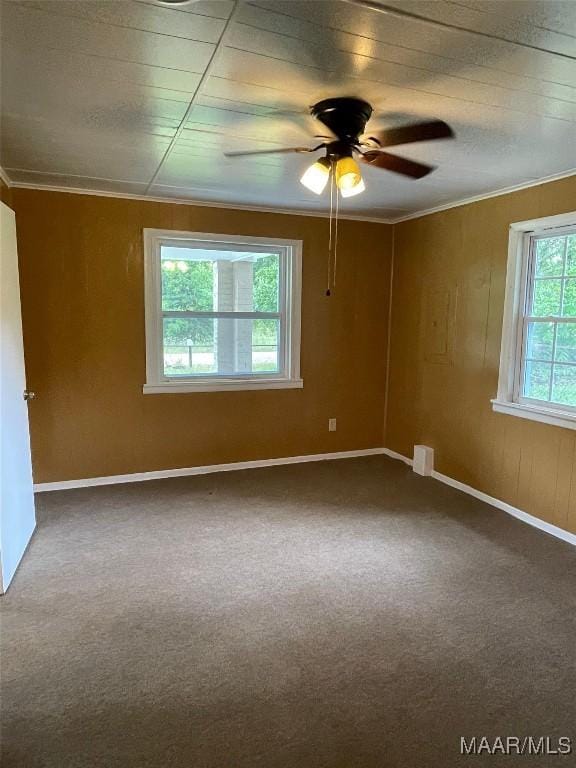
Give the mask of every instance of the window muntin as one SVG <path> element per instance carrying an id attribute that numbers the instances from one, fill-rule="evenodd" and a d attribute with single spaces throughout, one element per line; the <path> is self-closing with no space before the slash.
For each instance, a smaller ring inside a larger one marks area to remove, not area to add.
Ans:
<path id="1" fill-rule="evenodd" d="M 300 241 L 179 233 L 145 230 L 146 265 L 147 381 L 144 391 L 174 391 L 173 387 L 190 385 L 190 389 L 255 388 L 270 386 L 303 386 L 299 377 L 300 247 Z"/>
<path id="2" fill-rule="evenodd" d="M 557 230 L 531 233 L 527 236 L 525 246 L 527 250 L 524 310 L 521 327 L 521 359 L 515 394 L 518 403 L 539 403 L 551 408 L 576 411 L 576 227 L 564 227 Z"/>

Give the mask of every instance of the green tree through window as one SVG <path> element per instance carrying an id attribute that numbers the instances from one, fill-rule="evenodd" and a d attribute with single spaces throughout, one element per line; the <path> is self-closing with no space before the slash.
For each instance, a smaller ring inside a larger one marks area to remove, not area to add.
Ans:
<path id="1" fill-rule="evenodd" d="M 211 311 L 213 307 L 213 262 L 201 261 L 175 261 L 167 259 L 162 261 L 162 307 L 164 311 L 178 310 L 183 311 Z M 194 347 L 213 343 L 213 320 L 201 319 L 193 323 L 185 319 L 172 319 L 167 328 L 166 342 L 171 345 L 186 345 L 190 337 Z"/>
<path id="2" fill-rule="evenodd" d="M 525 343 L 525 363 L 523 395 L 529 398 L 576 406 L 576 234 L 548 237 L 539 237 L 534 244 L 533 280 Z"/>

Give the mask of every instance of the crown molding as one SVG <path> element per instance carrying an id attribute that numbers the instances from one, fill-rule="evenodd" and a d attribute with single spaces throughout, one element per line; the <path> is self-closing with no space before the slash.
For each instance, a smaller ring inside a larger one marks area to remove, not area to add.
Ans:
<path id="1" fill-rule="evenodd" d="M 124 199 L 222 209 L 321 218 L 329 218 L 328 212 L 258 206 L 199 200 L 178 197 L 142 195 L 85 188 L 74 188 L 56 185 L 11 181 L 5 170 L 0 167 L 0 177 L 9 188 L 17 188 Z M 390 219 L 340 213 L 339 218 L 343 220 L 361 221 L 380 224 L 393 225 L 424 217 L 436 213 L 488 199 L 509 194 L 533 187 L 576 176 L 576 167 L 567 171 L 521 183 L 478 195 L 468 197 L 396 218 Z"/>
<path id="2" fill-rule="evenodd" d="M 13 184 L 10 179 L 5 170 L 0 165 L 0 179 L 4 183 L 6 187 L 10 188 L 14 185 Z"/>
<path id="3" fill-rule="evenodd" d="M 194 206 L 232 210 L 311 217 L 327 219 L 331 215 L 327 212 L 257 206 L 221 202 L 201 201 L 192 199 L 163 196 L 153 196 L 109 191 L 67 187 L 55 185 L 10 181 L 10 187 L 16 188 L 94 196 L 99 196 L 111 198 Z M 349 214 L 339 214 L 339 220 L 359 221 L 390 225 L 394 221 L 387 219 Z"/>
<path id="4" fill-rule="evenodd" d="M 576 168 L 560 173 L 521 183 L 483 194 L 469 197 L 421 211 L 409 214 L 405 216 L 390 220 L 386 223 L 396 224 L 419 218 L 443 211 L 477 202 L 491 198 L 509 194 L 533 187 L 571 177 L 576 175 Z"/>

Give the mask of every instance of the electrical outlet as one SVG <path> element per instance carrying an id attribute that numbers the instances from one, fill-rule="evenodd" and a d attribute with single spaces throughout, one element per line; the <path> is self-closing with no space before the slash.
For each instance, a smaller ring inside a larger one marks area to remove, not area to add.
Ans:
<path id="1" fill-rule="evenodd" d="M 330 418 L 328 422 L 328 428 L 330 432 L 335 432 L 337 429 L 337 419 L 335 418 Z"/>

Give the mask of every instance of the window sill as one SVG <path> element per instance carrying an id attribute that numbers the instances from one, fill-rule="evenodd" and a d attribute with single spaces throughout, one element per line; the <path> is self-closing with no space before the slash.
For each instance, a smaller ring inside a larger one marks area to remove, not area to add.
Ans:
<path id="1" fill-rule="evenodd" d="M 224 379 L 220 381 L 210 380 L 188 381 L 168 381 L 157 384 L 144 384 L 143 389 L 143 394 L 163 394 L 170 393 L 177 394 L 199 392 L 219 392 L 249 390 L 282 389 L 292 389 L 303 388 L 303 380 L 299 378 L 295 379 L 240 378 Z"/>
<path id="2" fill-rule="evenodd" d="M 576 413 L 569 412 L 530 404 L 510 402 L 498 400 L 492 400 L 492 407 L 495 412 L 501 413 L 570 429 L 576 430 Z"/>

